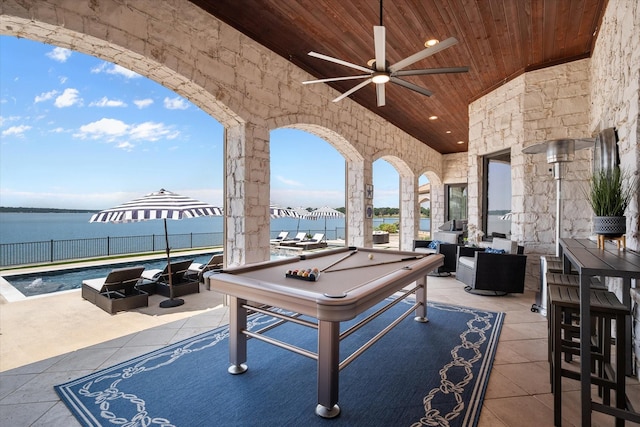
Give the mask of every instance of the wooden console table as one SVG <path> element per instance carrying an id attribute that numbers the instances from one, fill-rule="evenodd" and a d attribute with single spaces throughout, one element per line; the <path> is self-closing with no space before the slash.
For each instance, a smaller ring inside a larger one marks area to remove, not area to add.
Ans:
<path id="1" fill-rule="evenodd" d="M 573 239 L 565 238 L 559 240 L 564 272 L 569 272 L 572 266 L 577 270 L 580 278 L 580 361 L 581 393 L 581 412 L 582 426 L 587 427 L 591 426 L 591 411 L 594 410 L 611 414 L 616 413 L 624 418 L 634 416 L 631 412 L 621 410 L 593 402 L 591 398 L 591 379 L 590 328 L 591 324 L 589 304 L 590 304 L 590 284 L 592 276 L 613 277 L 623 278 L 623 303 L 631 310 L 631 301 L 630 292 L 632 279 L 637 282 L 640 277 L 640 254 L 626 250 L 619 250 L 615 248 L 598 248 L 597 243 L 587 239 Z M 629 335 L 626 348 L 628 375 L 632 369 L 631 356 L 631 339 Z M 629 318 L 626 331 L 631 331 L 631 321 Z"/>

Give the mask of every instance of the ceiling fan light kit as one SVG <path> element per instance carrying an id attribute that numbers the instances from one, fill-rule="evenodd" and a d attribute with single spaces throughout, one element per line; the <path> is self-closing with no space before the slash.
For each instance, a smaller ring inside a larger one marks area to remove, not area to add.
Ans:
<path id="1" fill-rule="evenodd" d="M 301 82 L 305 84 L 324 83 L 356 79 L 367 79 L 333 100 L 333 102 L 337 102 L 348 96 L 372 82 L 376 84 L 377 106 L 384 106 L 386 102 L 384 87 L 386 83 L 390 82 L 430 97 L 433 92 L 402 79 L 397 76 L 411 76 L 448 73 L 460 73 L 468 71 L 469 67 L 454 67 L 407 70 L 402 69 L 458 43 L 457 39 L 453 37 L 432 45 L 390 66 L 386 63 L 386 41 L 385 28 L 382 24 L 383 4 L 380 0 L 380 26 L 374 26 L 374 41 L 375 59 L 368 62 L 369 67 L 365 67 L 326 55 L 315 52 L 309 52 L 310 56 L 318 58 L 361 71 L 367 74 L 320 79 Z"/>

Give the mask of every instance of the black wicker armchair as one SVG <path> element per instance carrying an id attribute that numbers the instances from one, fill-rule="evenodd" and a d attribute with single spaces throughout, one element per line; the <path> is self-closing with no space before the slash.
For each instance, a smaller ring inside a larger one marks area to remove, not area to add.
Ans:
<path id="1" fill-rule="evenodd" d="M 457 249 L 459 245 L 456 243 L 448 243 L 437 239 L 438 236 L 436 232 L 434 235 L 435 240 L 414 240 L 413 247 L 414 251 L 428 253 L 436 253 L 444 255 L 444 264 L 434 271 L 439 275 L 443 275 L 447 276 L 456 271 L 457 259 Z M 453 235 L 456 240 L 457 236 Z"/>
<path id="2" fill-rule="evenodd" d="M 487 253 L 484 248 L 458 247 L 456 278 L 465 284 L 465 290 L 471 293 L 483 295 L 500 296 L 512 293 L 524 293 L 526 262 L 526 257 L 523 253 L 524 247 L 516 245 L 515 253 Z"/>

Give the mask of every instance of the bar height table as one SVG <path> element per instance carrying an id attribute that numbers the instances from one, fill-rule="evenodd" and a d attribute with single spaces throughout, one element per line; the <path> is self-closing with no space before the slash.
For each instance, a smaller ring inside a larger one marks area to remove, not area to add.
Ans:
<path id="1" fill-rule="evenodd" d="M 560 246 L 564 272 L 569 272 L 572 265 L 577 271 L 580 279 L 580 365 L 581 389 L 581 412 L 582 426 L 587 427 L 591 426 L 591 410 L 612 414 L 614 412 L 625 412 L 620 415 L 624 417 L 633 415 L 628 411 L 623 411 L 591 401 L 591 379 L 590 328 L 591 324 L 589 302 L 590 283 L 593 276 L 612 277 L 623 278 L 623 304 L 631 309 L 630 291 L 632 278 L 637 282 L 640 277 L 640 254 L 632 251 L 607 248 L 598 248 L 596 243 L 588 239 L 578 239 L 562 238 L 560 242 Z M 629 318 L 627 326 L 628 336 L 626 353 L 628 374 L 632 372 L 631 353 L 631 322 Z"/>

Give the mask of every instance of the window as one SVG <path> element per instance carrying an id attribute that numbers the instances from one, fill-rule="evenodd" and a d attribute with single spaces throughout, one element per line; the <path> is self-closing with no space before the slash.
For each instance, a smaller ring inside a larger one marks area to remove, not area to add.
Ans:
<path id="1" fill-rule="evenodd" d="M 458 220 L 466 220 L 468 215 L 467 204 L 467 183 L 464 184 L 446 184 L 445 187 L 446 196 L 445 215 L 445 221 Z"/>
<path id="2" fill-rule="evenodd" d="M 511 175 L 510 151 L 506 150 L 483 157 L 483 203 L 482 210 L 483 214 L 482 229 L 488 237 L 497 235 L 509 237 L 511 233 Z"/>

